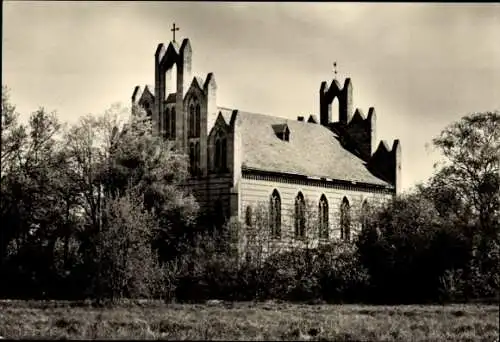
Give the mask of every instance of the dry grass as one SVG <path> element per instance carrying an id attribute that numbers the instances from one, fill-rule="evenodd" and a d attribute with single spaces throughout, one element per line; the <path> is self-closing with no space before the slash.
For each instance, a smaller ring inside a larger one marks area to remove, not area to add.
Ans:
<path id="1" fill-rule="evenodd" d="M 155 302 L 142 305 L 124 305 L 103 309 L 73 305 L 61 302 L 38 302 L 2 301 L 0 305 L 0 336 L 7 338 L 82 339 L 164 339 L 221 340 L 311 340 L 411 341 L 422 340 L 428 341 L 463 340 L 498 341 L 499 320 L 499 310 L 497 306 L 478 305 L 412 306 L 319 305 L 282 304 L 270 303 L 241 303 L 214 305 L 188 305 L 174 304 L 168 305 Z"/>

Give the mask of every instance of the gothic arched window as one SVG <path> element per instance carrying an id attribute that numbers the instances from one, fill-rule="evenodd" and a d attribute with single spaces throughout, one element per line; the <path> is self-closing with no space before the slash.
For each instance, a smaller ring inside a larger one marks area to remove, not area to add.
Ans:
<path id="1" fill-rule="evenodd" d="M 176 135 L 176 112 L 175 108 L 172 108 L 171 115 L 170 135 L 170 137 L 175 139 Z"/>
<path id="2" fill-rule="evenodd" d="M 227 141 L 225 137 L 221 139 L 221 168 L 224 172 L 227 168 Z"/>
<path id="3" fill-rule="evenodd" d="M 217 136 L 215 140 L 214 167 L 215 171 L 218 172 L 225 172 L 227 169 L 227 140 L 225 137 L 221 137 Z"/>
<path id="4" fill-rule="evenodd" d="M 214 164 L 214 168 L 217 173 L 220 169 L 221 159 L 221 140 L 217 138 L 216 137 L 215 146 Z"/>
<path id="5" fill-rule="evenodd" d="M 194 135 L 194 121 L 195 117 L 194 106 L 192 103 L 189 108 L 189 119 L 188 117 L 189 125 L 188 137 L 193 137 Z"/>
<path id="6" fill-rule="evenodd" d="M 270 223 L 269 225 L 271 229 L 271 236 L 274 238 L 281 238 L 281 201 L 279 193 L 276 189 L 272 193 L 270 199 Z"/>
<path id="7" fill-rule="evenodd" d="M 319 218 L 319 238 L 322 238 L 327 239 L 329 234 L 329 217 L 328 202 L 325 195 L 323 194 L 320 199 L 319 204 L 318 216 Z"/>
<path id="8" fill-rule="evenodd" d="M 350 240 L 350 227 L 351 223 L 350 210 L 350 206 L 349 202 L 346 197 L 344 197 L 341 206 L 340 217 L 341 239 L 348 241 Z"/>
<path id="9" fill-rule="evenodd" d="M 295 237 L 298 238 L 304 238 L 305 236 L 305 225 L 306 221 L 305 212 L 305 201 L 303 196 L 301 192 L 300 191 L 295 199 Z"/>
<path id="10" fill-rule="evenodd" d="M 201 136 L 200 135 L 201 129 L 201 121 L 200 116 L 201 118 L 200 106 L 199 104 L 196 105 L 195 118 L 194 136 L 197 137 Z"/>

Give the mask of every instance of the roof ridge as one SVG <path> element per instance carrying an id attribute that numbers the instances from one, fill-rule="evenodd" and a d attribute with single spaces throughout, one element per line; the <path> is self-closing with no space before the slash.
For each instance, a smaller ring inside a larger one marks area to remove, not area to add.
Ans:
<path id="1" fill-rule="evenodd" d="M 253 111 L 249 111 L 238 109 L 222 106 L 217 106 L 217 109 L 222 110 L 229 110 L 233 111 L 236 110 L 240 113 L 244 113 L 246 114 L 262 116 L 271 118 L 275 118 L 285 120 L 291 122 L 296 122 L 296 120 L 287 117 L 272 115 L 273 114 L 258 113 Z M 300 123 L 309 124 L 314 124 L 314 123 L 304 121 Z"/>

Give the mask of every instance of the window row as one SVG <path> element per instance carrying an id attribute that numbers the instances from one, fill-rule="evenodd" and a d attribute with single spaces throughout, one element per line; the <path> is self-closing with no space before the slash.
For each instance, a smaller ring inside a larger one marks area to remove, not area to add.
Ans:
<path id="1" fill-rule="evenodd" d="M 162 116 L 159 121 L 160 131 L 163 132 L 164 137 L 168 139 L 171 138 L 175 138 L 176 134 L 176 112 L 175 108 L 166 108 Z M 201 125 L 200 116 L 201 116 L 199 104 L 195 105 L 191 104 L 189 110 L 189 120 L 188 137 L 199 137 L 201 130 Z"/>
<path id="2" fill-rule="evenodd" d="M 306 231 L 307 221 L 311 219 L 311 211 L 306 210 L 306 203 L 303 195 L 300 191 L 295 199 L 293 218 L 294 224 L 294 236 L 298 239 L 302 239 L 306 237 Z M 275 189 L 270 196 L 269 211 L 269 227 L 272 238 L 281 238 L 281 220 L 282 216 L 281 209 L 281 200 L 279 192 Z M 329 239 L 329 203 L 324 193 L 320 198 L 317 209 L 318 227 L 318 235 L 320 239 Z M 347 198 L 344 197 L 340 206 L 340 236 L 342 240 L 350 241 L 351 237 L 351 207 Z M 362 229 L 364 229 L 367 223 L 366 221 L 368 209 L 368 204 L 365 199 L 362 206 Z M 246 210 L 246 214 L 245 221 L 248 227 L 252 225 L 252 211 L 250 205 Z"/>

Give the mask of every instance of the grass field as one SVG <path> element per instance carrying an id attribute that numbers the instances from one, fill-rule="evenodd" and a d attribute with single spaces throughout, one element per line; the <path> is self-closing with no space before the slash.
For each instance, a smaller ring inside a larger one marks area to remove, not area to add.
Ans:
<path id="1" fill-rule="evenodd" d="M 499 321 L 499 310 L 497 306 L 479 305 L 415 306 L 317 305 L 262 303 L 245 303 L 202 305 L 148 303 L 141 305 L 121 305 L 111 308 L 95 308 L 88 306 L 77 306 L 67 302 L 44 302 L 0 301 L 0 336 L 5 338 L 84 339 L 182 339 L 209 340 L 311 340 L 414 341 L 419 340 L 448 341 L 465 340 L 498 341 Z"/>

